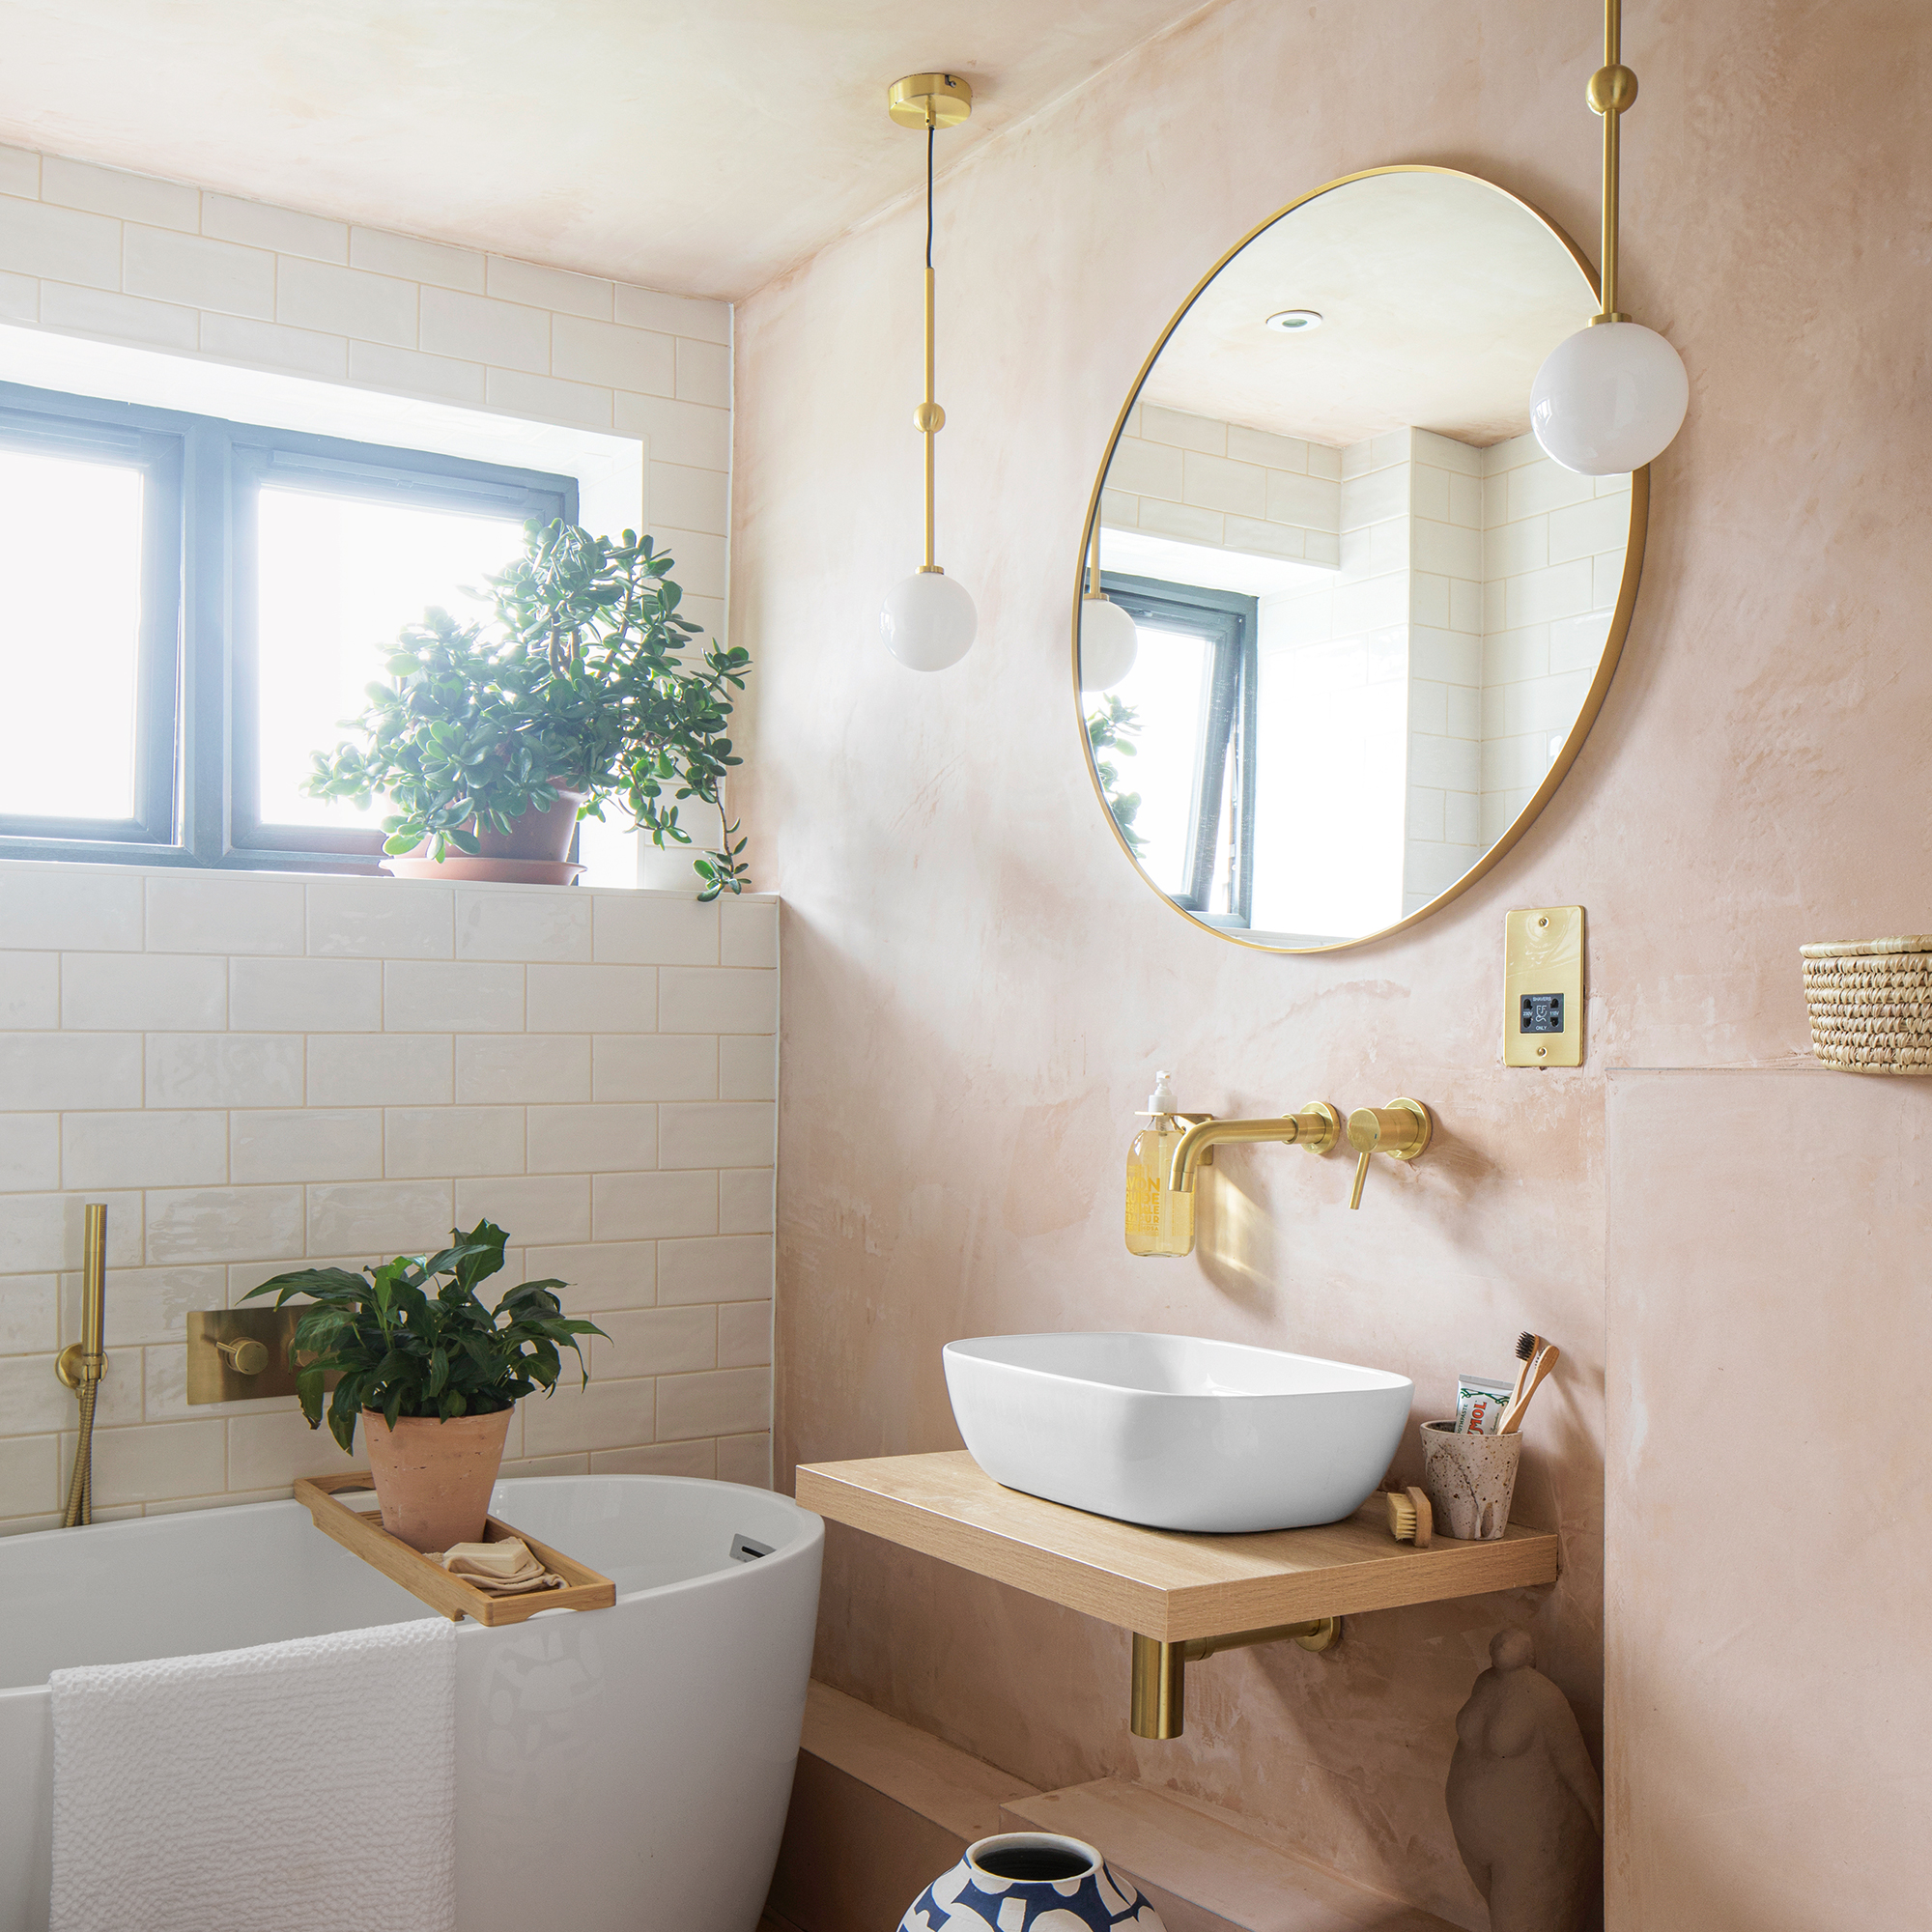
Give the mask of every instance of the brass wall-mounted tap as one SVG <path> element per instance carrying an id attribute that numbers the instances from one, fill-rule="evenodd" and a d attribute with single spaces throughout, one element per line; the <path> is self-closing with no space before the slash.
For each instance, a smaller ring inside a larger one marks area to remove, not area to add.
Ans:
<path id="1" fill-rule="evenodd" d="M 1427 1150 L 1433 1134 L 1433 1119 L 1425 1104 L 1411 1098 L 1398 1097 L 1381 1109 L 1362 1108 L 1352 1111 L 1348 1120 L 1348 1138 L 1359 1155 L 1350 1206 L 1351 1209 L 1359 1209 L 1372 1156 L 1378 1151 L 1403 1162 L 1412 1161 Z"/>
<path id="2" fill-rule="evenodd" d="M 1278 1143 L 1300 1146 L 1317 1154 L 1325 1152 L 1336 1144 L 1343 1128 L 1340 1114 L 1330 1103 L 1321 1101 L 1306 1103 L 1301 1111 L 1278 1117 L 1241 1120 L 1204 1120 L 1190 1126 L 1175 1149 L 1169 1181 L 1171 1191 L 1193 1194 L 1198 1168 L 1211 1163 L 1213 1146 L 1224 1144 Z"/>

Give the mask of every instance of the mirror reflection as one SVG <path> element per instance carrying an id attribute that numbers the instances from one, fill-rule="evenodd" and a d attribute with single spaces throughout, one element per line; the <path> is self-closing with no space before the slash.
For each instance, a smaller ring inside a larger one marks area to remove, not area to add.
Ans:
<path id="1" fill-rule="evenodd" d="M 1105 467 L 1079 611 L 1081 702 L 1096 781 L 1125 845 L 1148 877 L 1175 905 L 1234 937 L 1283 949 L 1333 945 L 1377 934 L 1451 892 L 1513 828 L 1580 740 L 1626 577 L 1635 497 L 1630 476 L 1581 477 L 1547 458 L 1529 432 L 1530 384 L 1548 352 L 1596 313 L 1591 283 L 1560 235 L 1525 205 L 1480 179 L 1405 168 L 1340 184 L 1287 211 L 1229 259 L 1177 321 L 1143 382 Z"/>

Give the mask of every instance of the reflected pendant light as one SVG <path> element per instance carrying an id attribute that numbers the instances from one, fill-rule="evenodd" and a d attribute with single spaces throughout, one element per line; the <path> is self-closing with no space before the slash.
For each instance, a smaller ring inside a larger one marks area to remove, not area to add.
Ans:
<path id="1" fill-rule="evenodd" d="M 977 612 L 968 591 L 945 575 L 934 559 L 934 438 L 945 422 L 945 412 L 934 399 L 933 156 L 936 130 L 962 123 L 970 114 L 973 90 L 965 80 L 951 74 L 927 73 L 902 77 L 889 91 L 889 111 L 895 124 L 927 132 L 926 222 L 923 316 L 924 398 L 914 413 L 914 426 L 924 437 L 924 559 L 917 572 L 897 582 L 886 596 L 879 618 L 883 643 L 901 664 L 920 671 L 937 671 L 956 663 L 971 648 L 977 630 Z"/>
<path id="2" fill-rule="evenodd" d="M 1602 241 L 1602 311 L 1587 327 L 1560 343 L 1543 363 L 1531 390 L 1531 424 L 1539 443 L 1553 460 L 1574 471 L 1591 475 L 1620 474 L 1642 468 L 1670 445 L 1689 408 L 1689 383 L 1682 361 L 1668 340 L 1617 311 L 1620 117 L 1637 99 L 1637 77 L 1620 60 L 1621 0 L 1605 0 L 1605 64 L 1590 77 L 1587 103 L 1604 121 Z"/>
<path id="3" fill-rule="evenodd" d="M 1131 672 L 1137 657 L 1138 636 L 1133 616 L 1102 591 L 1099 554 L 1100 522 L 1095 512 L 1087 588 L 1082 597 L 1080 611 L 1080 687 L 1083 692 L 1101 692 L 1122 682 Z"/>

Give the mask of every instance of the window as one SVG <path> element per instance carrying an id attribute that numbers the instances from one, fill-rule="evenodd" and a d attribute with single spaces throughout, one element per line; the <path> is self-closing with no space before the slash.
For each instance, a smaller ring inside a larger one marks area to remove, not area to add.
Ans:
<path id="1" fill-rule="evenodd" d="M 525 520 L 578 519 L 573 477 L 0 384 L 0 705 L 8 755 L 0 763 L 0 856 L 330 870 L 373 870 L 381 849 L 380 802 L 367 813 L 307 798 L 300 789 L 315 752 L 334 748 L 401 627 L 437 603 L 461 618 L 483 611 L 463 595 L 519 554 Z"/>
<path id="2" fill-rule="evenodd" d="M 1121 734 L 1135 752 L 1130 781 L 1140 802 L 1131 821 L 1141 865 L 1157 886 L 1179 905 L 1215 923 L 1247 926 L 1252 894 L 1257 600 L 1247 595 L 1103 572 L 1102 588 L 1135 619 L 1139 646 L 1134 667 L 1111 692 L 1135 719 Z"/>

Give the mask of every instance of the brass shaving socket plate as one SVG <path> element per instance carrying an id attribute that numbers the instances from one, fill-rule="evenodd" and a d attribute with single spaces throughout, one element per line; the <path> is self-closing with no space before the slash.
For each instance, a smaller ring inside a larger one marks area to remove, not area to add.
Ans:
<path id="1" fill-rule="evenodd" d="M 944 428 L 946 417 L 943 408 L 936 403 L 923 402 L 915 409 L 913 416 L 914 428 L 921 433 L 932 433 Z"/>
<path id="2" fill-rule="evenodd" d="M 947 128 L 955 126 L 969 118 L 974 95 L 970 83 L 958 76 L 945 73 L 923 73 L 906 76 L 894 83 L 889 92 L 889 113 L 895 124 L 909 128 Z"/>
<path id="3" fill-rule="evenodd" d="M 1634 105 L 1638 94 L 1637 78 L 1633 71 L 1622 65 L 1602 67 L 1592 74 L 1586 90 L 1586 99 L 1591 110 L 1601 115 L 1607 112 L 1622 113 Z"/>

